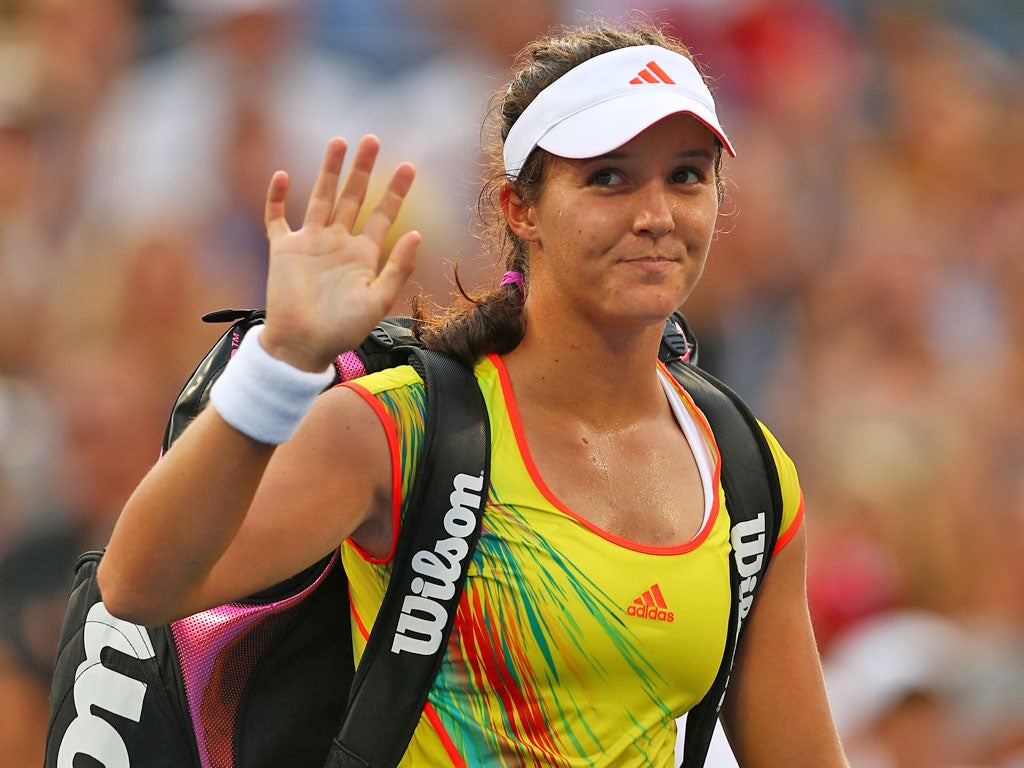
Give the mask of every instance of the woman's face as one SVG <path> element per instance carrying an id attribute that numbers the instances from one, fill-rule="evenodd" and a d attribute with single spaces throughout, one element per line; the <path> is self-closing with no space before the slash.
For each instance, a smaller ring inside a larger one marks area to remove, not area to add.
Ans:
<path id="1" fill-rule="evenodd" d="M 664 319 L 683 302 L 701 275 L 714 230 L 718 209 L 717 181 L 714 163 L 719 150 L 713 134 L 699 121 L 686 114 L 675 114 L 660 121 L 608 155 L 585 159 L 550 158 L 540 198 L 522 211 L 521 237 L 530 243 L 530 287 L 528 303 L 532 313 L 573 308 L 600 322 L 647 324 Z"/>

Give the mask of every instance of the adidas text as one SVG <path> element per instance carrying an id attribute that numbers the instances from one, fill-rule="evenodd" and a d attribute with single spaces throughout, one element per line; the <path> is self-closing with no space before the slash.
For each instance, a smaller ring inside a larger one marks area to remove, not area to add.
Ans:
<path id="1" fill-rule="evenodd" d="M 760 512 L 755 519 L 739 523 L 731 529 L 731 541 L 738 573 L 740 578 L 739 593 L 739 617 L 741 621 L 745 619 L 751 608 L 757 583 L 757 575 L 761 567 L 764 555 L 764 538 L 766 534 L 766 523 L 765 512 Z"/>
<path id="2" fill-rule="evenodd" d="M 94 713 L 95 708 L 139 723 L 147 685 L 104 666 L 100 658 L 101 652 L 108 647 L 138 659 L 150 659 L 156 654 L 144 627 L 112 617 L 101 602 L 97 602 L 89 610 L 83 634 L 86 659 L 77 668 L 73 692 L 76 716 L 67 729 L 60 743 L 57 761 L 58 767 L 77 765 L 76 755 L 87 755 L 106 768 L 130 768 L 131 760 L 123 740 L 112 725 Z"/>
<path id="3" fill-rule="evenodd" d="M 674 622 L 675 617 L 674 612 L 659 608 L 656 606 L 639 605 L 632 604 L 627 609 L 627 614 L 635 617 L 668 622 Z"/>
<path id="4" fill-rule="evenodd" d="M 462 574 L 469 548 L 467 541 L 476 528 L 477 516 L 482 510 L 483 477 L 460 474 L 453 479 L 453 491 L 450 496 L 450 508 L 444 517 L 444 528 L 450 537 L 436 541 L 432 550 L 420 550 L 412 557 L 412 568 L 418 575 L 410 584 L 412 593 L 405 596 L 391 650 L 394 654 L 406 652 L 427 656 L 434 654 L 440 645 L 443 628 L 448 622 L 448 613 L 441 601 L 451 599 L 455 594 L 455 584 Z"/>

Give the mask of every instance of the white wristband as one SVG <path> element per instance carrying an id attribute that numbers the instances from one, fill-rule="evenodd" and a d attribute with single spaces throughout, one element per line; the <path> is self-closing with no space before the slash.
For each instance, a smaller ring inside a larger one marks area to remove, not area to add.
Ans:
<path id="1" fill-rule="evenodd" d="M 260 344 L 258 338 L 264 326 L 255 326 L 246 334 L 235 353 L 211 388 L 209 396 L 210 402 L 225 421 L 237 430 L 259 442 L 276 445 L 285 442 L 291 437 L 319 394 L 334 380 L 335 373 L 333 365 L 322 372 L 306 372 L 272 356 Z"/>

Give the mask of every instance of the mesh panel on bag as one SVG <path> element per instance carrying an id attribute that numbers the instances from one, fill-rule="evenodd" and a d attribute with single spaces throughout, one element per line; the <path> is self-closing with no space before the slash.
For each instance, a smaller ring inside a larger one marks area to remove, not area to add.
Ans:
<path id="1" fill-rule="evenodd" d="M 358 356 L 354 351 L 348 351 L 336 357 L 335 366 L 342 381 L 348 381 L 352 379 L 359 378 L 367 373 L 366 367 Z"/>
<path id="2" fill-rule="evenodd" d="M 290 624 L 304 597 L 317 587 L 329 571 L 329 566 L 318 577 L 314 583 L 293 596 L 264 605 L 228 604 L 173 622 L 171 628 L 178 649 L 185 690 L 202 768 L 232 768 L 234 764 L 234 737 L 239 707 L 250 676 L 263 653 Z"/>

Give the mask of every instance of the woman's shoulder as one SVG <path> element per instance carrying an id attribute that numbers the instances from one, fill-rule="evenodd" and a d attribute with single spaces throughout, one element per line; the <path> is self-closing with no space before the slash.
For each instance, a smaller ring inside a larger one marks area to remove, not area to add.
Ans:
<path id="1" fill-rule="evenodd" d="M 405 388 L 413 387 L 422 388 L 424 380 L 412 365 L 406 364 L 384 369 L 368 374 L 345 383 L 345 386 L 364 390 L 372 395 L 376 395 Z"/>
<path id="2" fill-rule="evenodd" d="M 774 434 L 762 421 L 758 420 L 758 423 L 770 449 L 775 464 L 780 474 L 780 480 L 784 485 L 791 484 L 799 485 L 795 464 Z"/>
<path id="3" fill-rule="evenodd" d="M 776 550 L 781 549 L 793 536 L 802 520 L 804 512 L 804 500 L 796 465 L 769 428 L 763 422 L 757 421 L 770 449 L 778 475 L 783 502 L 783 513 Z"/>

